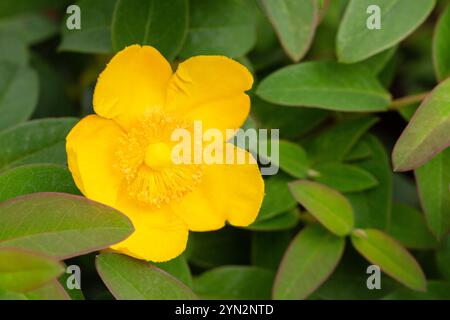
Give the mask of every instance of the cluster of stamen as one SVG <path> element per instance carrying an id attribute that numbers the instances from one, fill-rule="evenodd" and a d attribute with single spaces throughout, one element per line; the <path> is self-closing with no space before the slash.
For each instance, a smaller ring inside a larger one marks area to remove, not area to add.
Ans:
<path id="1" fill-rule="evenodd" d="M 154 144 L 166 144 L 170 146 L 172 143 L 170 139 L 172 132 L 177 129 L 183 128 L 189 130 L 189 126 L 183 121 L 176 119 L 164 112 L 157 110 L 147 114 L 133 127 L 119 139 L 116 154 L 118 167 L 124 176 L 127 186 L 127 190 L 130 197 L 144 204 L 157 207 L 178 200 L 191 191 L 200 183 L 203 173 L 201 165 L 191 164 L 177 164 L 173 163 L 158 167 L 149 166 L 146 162 L 146 154 L 148 146 Z"/>

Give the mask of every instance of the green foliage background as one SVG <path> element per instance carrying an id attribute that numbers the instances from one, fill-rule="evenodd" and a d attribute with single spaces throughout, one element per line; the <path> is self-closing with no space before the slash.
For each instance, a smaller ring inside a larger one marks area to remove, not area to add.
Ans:
<path id="1" fill-rule="evenodd" d="M 450 39 L 450 1 L 446 0 L 129 0 L 81 0 L 75 3 L 81 8 L 81 30 L 69 30 L 65 25 L 73 12 L 65 13 L 71 1 L 51 0 L 1 0 L 0 11 L 0 299 L 196 299 L 450 299 L 450 148 Z M 186 253 L 167 263 L 153 264 L 112 253 L 97 252 L 127 237 L 134 230 L 129 221 L 114 210 L 81 197 L 66 166 L 65 136 L 79 118 L 92 112 L 92 95 L 96 78 L 114 53 L 133 43 L 153 45 L 175 66 L 178 62 L 195 55 L 219 54 L 234 58 L 248 67 L 256 79 L 251 94 L 252 110 L 245 127 L 281 129 L 279 174 L 266 177 L 266 195 L 257 221 L 247 228 L 225 228 L 217 232 L 191 233 Z M 383 272 L 380 290 L 369 290 L 366 285 L 368 265 L 377 264 Z M 63 264 L 82 267 L 81 290 L 66 288 L 71 276 L 64 272 Z M 381 30 L 369 30 L 366 25 L 369 4 L 381 8 Z"/>

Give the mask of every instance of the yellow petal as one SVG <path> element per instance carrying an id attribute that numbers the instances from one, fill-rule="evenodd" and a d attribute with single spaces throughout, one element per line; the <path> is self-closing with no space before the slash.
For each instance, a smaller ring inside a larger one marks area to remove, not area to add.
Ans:
<path id="1" fill-rule="evenodd" d="M 147 207 L 139 205 L 134 201 L 121 192 L 119 199 L 115 207 L 130 218 L 136 231 L 127 239 L 111 247 L 112 249 L 126 254 L 139 259 L 157 262 L 162 262 L 170 260 L 178 256 L 185 250 L 188 237 L 188 229 L 185 223 L 176 215 L 173 212 L 169 206 L 165 206 L 158 209 L 151 209 Z"/>
<path id="2" fill-rule="evenodd" d="M 254 163 L 248 161 L 244 164 L 221 164 L 205 165 L 203 180 L 196 190 L 181 201 L 181 205 L 178 207 L 173 206 L 175 211 L 188 225 L 190 230 L 197 231 L 202 231 L 215 230 L 223 226 L 223 223 L 226 219 L 231 224 L 237 226 L 247 226 L 255 220 L 259 211 L 264 195 L 264 182 L 258 167 L 252 155 L 246 151 L 228 144 L 229 148 L 235 152 L 236 158 L 238 155 L 248 159 L 252 159 Z"/>
<path id="3" fill-rule="evenodd" d="M 104 118 L 113 119 L 125 128 L 129 127 L 147 111 L 153 108 L 164 108 L 166 92 L 168 82 L 172 74 L 171 66 L 166 60 L 154 47 L 133 45 L 117 53 L 109 63 L 104 71 L 100 74 L 95 88 L 93 102 L 95 112 Z"/>
<path id="4" fill-rule="evenodd" d="M 198 56 L 189 59 L 179 65 L 169 84 L 167 99 L 167 110 L 178 112 L 193 120 L 203 120 L 203 128 L 234 129 L 241 127 L 248 115 L 250 108 L 250 100 L 244 92 L 252 88 L 253 77 L 246 67 L 231 59 L 221 56 Z"/>
<path id="5" fill-rule="evenodd" d="M 223 227 L 226 219 L 221 210 L 218 210 L 211 201 L 206 193 L 200 188 L 197 189 L 183 197 L 180 201 L 172 204 L 173 211 L 184 220 L 190 231 L 208 231 L 217 230 Z"/>
<path id="6" fill-rule="evenodd" d="M 115 166 L 115 146 L 119 137 L 123 134 L 122 130 L 114 121 L 102 118 L 96 115 L 89 115 L 76 124 L 69 133 L 66 139 L 66 148 L 68 160 L 68 165 L 77 186 L 84 195 L 93 200 L 109 205 L 111 205 L 115 203 L 122 178 L 120 173 Z"/>

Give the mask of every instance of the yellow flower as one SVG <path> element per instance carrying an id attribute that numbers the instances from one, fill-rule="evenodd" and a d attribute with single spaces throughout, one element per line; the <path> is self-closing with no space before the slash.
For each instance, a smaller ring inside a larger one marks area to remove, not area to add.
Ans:
<path id="1" fill-rule="evenodd" d="M 260 208 L 264 192 L 264 184 L 257 164 L 249 162 L 245 164 L 174 164 L 170 159 L 171 142 L 170 136 L 174 129 L 181 128 L 192 129 L 192 123 L 197 120 L 202 121 L 203 129 L 214 128 L 221 130 L 239 128 L 249 114 L 250 101 L 245 91 L 252 87 L 253 77 L 244 66 L 224 56 L 201 56 L 190 58 L 178 66 L 177 71 L 173 73 L 170 65 L 156 49 L 146 46 L 133 45 L 116 54 L 98 78 L 93 99 L 95 115 L 90 115 L 81 120 L 69 133 L 66 140 L 68 165 L 77 186 L 86 197 L 113 207 L 127 215 L 133 223 L 135 231 L 129 238 L 113 246 L 112 249 L 140 259 L 155 261 L 167 261 L 181 254 L 185 249 L 189 231 L 207 231 L 221 229 L 227 220 L 233 226 L 247 226 L 254 221 Z M 246 151 L 233 147 L 235 152 L 251 157 Z"/>

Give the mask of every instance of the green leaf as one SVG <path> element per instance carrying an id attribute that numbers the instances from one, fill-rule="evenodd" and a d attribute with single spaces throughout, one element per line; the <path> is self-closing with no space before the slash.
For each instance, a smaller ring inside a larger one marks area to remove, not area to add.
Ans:
<path id="1" fill-rule="evenodd" d="M 299 64 L 288 66 L 278 70 L 271 74 L 262 81 L 257 90 L 257 94 L 263 99 L 273 103 L 290 106 L 297 106 L 314 107 L 331 110 L 354 112 L 363 112 L 386 111 L 390 100 L 390 95 L 381 85 L 372 73 L 365 66 L 340 64 L 333 62 L 306 62 Z"/>
<path id="2" fill-rule="evenodd" d="M 178 257 L 166 262 L 154 263 L 156 267 L 165 271 L 189 287 L 192 287 L 192 277 L 190 269 L 188 264 L 183 254 Z"/>
<path id="3" fill-rule="evenodd" d="M 72 51 L 86 53 L 112 53 L 111 34 L 111 26 L 113 13 L 116 2 L 116 0 L 98 0 L 94 1 L 86 0 L 82 0 L 77 2 L 81 12 L 81 29 L 68 29 L 66 23 L 66 19 L 63 19 L 63 23 L 61 28 L 62 32 L 62 39 L 58 49 L 62 51 Z"/>
<path id="4" fill-rule="evenodd" d="M 339 236 L 344 236 L 350 233 L 353 227 L 354 221 L 352 208 L 348 200 L 340 193 L 324 185 L 314 182 L 304 180 L 290 183 L 289 187 L 295 199 L 303 206 L 321 223 L 330 231 Z"/>
<path id="5" fill-rule="evenodd" d="M 395 204 L 392 209 L 391 221 L 387 230 L 387 232 L 405 246 L 405 247 L 413 249 L 428 249 L 436 247 L 437 242 L 427 227 L 424 217 L 419 211 L 412 207 L 402 204 Z"/>
<path id="6" fill-rule="evenodd" d="M 436 87 L 432 92 L 422 103 L 395 145 L 392 156 L 395 171 L 406 171 L 418 168 L 424 164 L 441 151 L 450 145 L 450 109 L 448 106 L 450 103 L 450 79 L 448 79 Z"/>
<path id="7" fill-rule="evenodd" d="M 5 169 L 25 164 L 40 162 L 53 163 L 66 163 L 65 138 L 69 131 L 76 123 L 79 120 L 75 118 L 60 118 L 56 119 L 49 119 L 35 120 L 21 124 L 0 132 L 0 150 L 4 150 L 0 155 L 0 171 Z"/>
<path id="8" fill-rule="evenodd" d="M 344 161 L 352 162 L 355 161 L 363 160 L 368 158 L 371 157 L 372 153 L 371 149 L 367 143 L 363 141 L 359 141 L 344 158 Z"/>
<path id="9" fill-rule="evenodd" d="M 250 266 L 226 266 L 209 270 L 203 273 L 194 279 L 194 292 L 203 299 L 209 299 L 222 300 L 226 299 L 265 300 L 270 299 L 273 279 L 274 275 L 273 272 L 261 268 Z"/>
<path id="10" fill-rule="evenodd" d="M 70 116 L 77 112 L 76 107 L 72 102 L 66 89 L 69 84 L 67 83 L 65 74 L 58 69 L 58 66 L 38 55 L 32 55 L 31 62 L 38 75 L 39 81 L 39 96 L 38 103 L 33 114 L 33 118 L 62 117 Z M 93 71 L 89 71 L 90 74 Z"/>
<path id="11" fill-rule="evenodd" d="M 79 192 L 73 181 L 72 175 L 65 166 L 49 164 L 34 164 L 32 165 L 25 165 L 11 169 L 0 174 L 0 202 L 22 195 L 39 192 L 61 192 L 66 193 L 79 194 Z"/>
<path id="12" fill-rule="evenodd" d="M 154 47 L 160 51 L 164 56 L 171 60 L 180 50 L 186 36 L 188 24 L 188 4 L 187 0 L 174 0 L 168 1 L 150 0 L 143 2 L 140 0 L 118 0 L 114 15 L 112 27 L 112 37 L 113 47 L 115 51 L 121 50 L 125 47 L 134 44 L 149 45 Z"/>
<path id="13" fill-rule="evenodd" d="M 274 232 L 255 232 L 252 234 L 251 255 L 251 261 L 253 265 L 275 271 L 277 270 L 280 262 L 292 238 L 292 232 L 280 231 Z"/>
<path id="14" fill-rule="evenodd" d="M 313 177 L 314 180 L 320 183 L 324 184 L 341 192 L 356 192 L 370 189 L 378 185 L 378 182 L 372 174 L 364 170 L 352 165 L 337 163 L 322 163 L 315 166 L 314 169 L 318 172 Z"/>
<path id="15" fill-rule="evenodd" d="M 374 75 L 379 75 L 387 65 L 396 53 L 397 47 L 393 47 L 393 48 L 388 49 L 381 52 L 365 60 L 358 63 L 359 64 L 364 66 L 370 70 Z"/>
<path id="16" fill-rule="evenodd" d="M 0 32 L 12 33 L 19 34 L 19 37 L 27 44 L 32 45 L 43 41 L 55 35 L 58 30 L 55 22 L 43 14 L 32 13 L 30 14 L 26 14 L 0 19 Z"/>
<path id="17" fill-rule="evenodd" d="M 328 116 L 328 111 L 319 109 L 305 108 L 294 108 L 272 104 L 269 103 L 255 96 L 252 96 L 251 111 L 259 127 L 269 129 L 279 129 L 280 138 L 296 138 L 312 130 L 324 121 Z M 276 117 L 272 116 L 275 114 L 277 115 Z"/>
<path id="18" fill-rule="evenodd" d="M 417 0 L 413 7 L 410 0 L 351 0 L 348 6 L 340 25 L 337 37 L 337 54 L 339 62 L 352 63 L 360 61 L 372 56 L 397 44 L 408 36 L 418 27 L 422 24 L 431 12 L 435 4 L 435 0 Z M 377 5 L 380 9 L 380 18 L 381 22 L 380 29 L 372 29 L 368 28 L 368 23 L 372 20 L 373 12 L 367 12 L 370 5 Z"/>
<path id="19" fill-rule="evenodd" d="M 436 237 L 441 238 L 450 230 L 450 149 L 446 149 L 426 164 L 415 171 L 419 193 L 426 220 L 431 230 Z"/>
<path id="20" fill-rule="evenodd" d="M 370 129 L 379 119 L 370 116 L 351 119 L 340 122 L 331 128 L 323 132 L 308 143 L 307 148 L 308 155 L 314 162 L 328 162 L 335 161 L 342 162 L 345 158 L 352 150 L 366 131 Z"/>
<path id="21" fill-rule="evenodd" d="M 443 80 L 449 76 L 450 76 L 450 44 L 448 40 L 450 37 L 450 4 L 442 14 L 436 26 L 433 38 L 433 59 L 435 71 L 438 80 Z"/>
<path id="22" fill-rule="evenodd" d="M 450 236 L 446 236 L 441 242 L 440 246 L 437 248 L 436 253 L 436 266 L 438 270 L 443 277 L 448 280 L 450 280 L 450 270 L 448 267 L 450 263 Z"/>
<path id="23" fill-rule="evenodd" d="M 53 257 L 64 259 L 106 248 L 125 239 L 134 231 L 131 223 L 128 218 L 114 209 L 82 197 L 59 193 L 37 193 L 29 195 L 22 196 L 0 203 L 0 247 L 12 247 L 32 250 Z"/>
<path id="24" fill-rule="evenodd" d="M 29 60 L 29 54 L 28 49 L 26 43 L 17 30 L 5 30 L 1 28 L 1 19 L 0 22 L 0 63 L 6 62 L 7 64 L 11 64 L 12 69 L 17 68 L 20 66 L 26 66 Z M 15 75 L 9 75 L 12 77 Z"/>
<path id="25" fill-rule="evenodd" d="M 265 179 L 265 196 L 263 200 L 261 208 L 257 218 L 256 222 L 258 222 L 273 218 L 279 215 L 296 207 L 296 202 L 291 193 L 288 186 L 288 182 L 293 180 L 285 175 L 278 174 Z"/>
<path id="26" fill-rule="evenodd" d="M 26 120 L 31 116 L 38 101 L 38 78 L 36 72 L 27 66 L 22 66 L 6 62 L 0 62 L 0 92 L 2 93 L 0 97 L 0 111 L 2 115 L 0 119 L 0 130 L 1 130 Z"/>
<path id="27" fill-rule="evenodd" d="M 41 10 L 53 6 L 59 6 L 65 2 L 58 0 L 32 0 L 34 1 L 26 0 L 2 0 L 0 3 L 0 17 L 14 15 L 20 13 Z"/>
<path id="28" fill-rule="evenodd" d="M 299 211 L 295 208 L 284 213 L 276 215 L 275 217 L 262 220 L 258 220 L 251 224 L 247 229 L 257 231 L 267 231 L 284 230 L 294 228 L 298 224 L 299 220 Z"/>
<path id="29" fill-rule="evenodd" d="M 305 178 L 309 169 L 309 165 L 306 153 L 303 148 L 299 145 L 288 141 L 283 140 L 279 140 L 279 157 L 278 162 L 271 158 L 272 165 L 278 166 L 284 171 L 294 177 L 300 179 Z"/>
<path id="30" fill-rule="evenodd" d="M 8 291 L 0 289 L 0 300 L 71 300 L 67 293 L 58 281 L 54 280 L 44 285 L 37 289 L 21 293 Z"/>
<path id="31" fill-rule="evenodd" d="M 248 1 L 232 0 L 211 1 L 197 0 L 190 0 L 190 18 L 189 29 L 185 44 L 180 53 L 183 58 L 198 55 L 223 55 L 234 58 L 244 56 L 255 45 L 256 39 L 256 21 L 253 7 Z"/>
<path id="32" fill-rule="evenodd" d="M 306 54 L 312 42 L 319 17 L 319 10 L 317 0 L 308 1 L 286 0 L 259 0 L 264 11 L 274 28 L 282 45 L 284 50 L 294 62 L 298 62 Z"/>
<path id="33" fill-rule="evenodd" d="M 406 286 L 414 290 L 422 291 L 426 290 L 426 281 L 425 276 L 420 266 L 416 261 L 413 256 L 396 241 L 386 234 L 376 229 L 357 229 L 352 233 L 351 238 L 352 243 L 356 250 L 370 262 L 376 265 L 380 266 L 381 270 Z"/>
<path id="34" fill-rule="evenodd" d="M 311 225 L 300 232 L 291 243 L 283 258 L 277 273 L 273 290 L 273 299 L 305 299 L 321 285 L 332 273 L 342 256 L 345 245 L 345 239 L 335 236 L 319 226 Z"/>
<path id="35" fill-rule="evenodd" d="M 394 289 L 398 287 L 398 283 L 387 276 L 381 278 L 381 289 L 369 290 L 367 286 L 367 281 L 370 276 L 367 271 L 369 266 L 366 260 L 355 251 L 348 248 L 336 269 L 326 282 L 310 297 L 311 299 L 340 300 L 378 300 L 390 293 Z"/>
<path id="36" fill-rule="evenodd" d="M 62 264 L 52 259 L 34 253 L 13 249 L 4 249 L 0 249 L 0 289 L 17 292 L 23 292 L 38 288 L 48 282 L 57 278 L 64 270 Z"/>
<path id="37" fill-rule="evenodd" d="M 347 197 L 352 204 L 355 216 L 355 226 L 363 228 L 372 227 L 384 230 L 387 228 L 391 211 L 393 183 L 391 170 L 389 160 L 385 148 L 375 136 L 369 134 L 361 139 L 371 147 L 372 157 L 354 164 L 373 175 L 378 180 L 378 186 L 372 189 L 363 192 L 347 194 Z"/>
<path id="38" fill-rule="evenodd" d="M 96 261 L 97 270 L 103 281 L 116 299 L 121 300 L 180 300 L 195 299 L 195 296 L 189 288 L 179 281 L 167 273 L 147 262 L 139 260 L 120 254 L 107 253 L 97 256 Z"/>
<path id="39" fill-rule="evenodd" d="M 405 288 L 398 289 L 390 294 L 383 299 L 388 300 L 450 300 L 450 283 L 442 281 L 433 280 L 428 282 L 426 292 L 420 292 L 409 290 Z"/>

